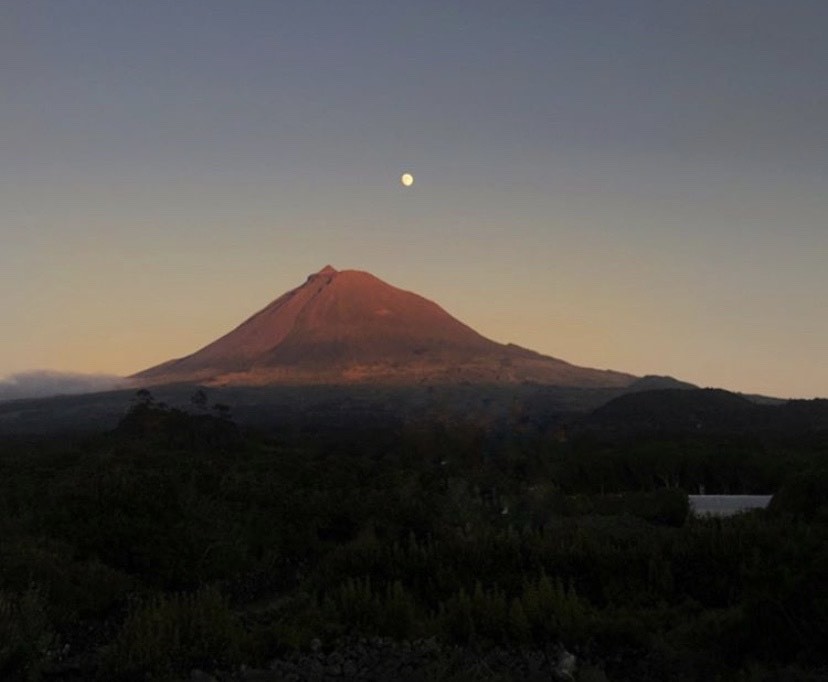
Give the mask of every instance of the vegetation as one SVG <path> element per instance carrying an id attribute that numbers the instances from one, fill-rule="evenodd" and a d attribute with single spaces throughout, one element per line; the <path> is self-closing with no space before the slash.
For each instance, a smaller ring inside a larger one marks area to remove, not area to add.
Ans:
<path id="1" fill-rule="evenodd" d="M 828 594 L 819 588 L 828 573 L 828 514 L 826 510 L 826 441 L 815 437 L 794 445 L 723 436 L 627 439 L 619 443 L 527 425 L 517 410 L 511 423 L 493 425 L 440 419 L 402 424 L 306 424 L 267 435 L 240 432 L 225 406 L 209 407 L 206 395 L 193 396 L 194 414 L 157 404 L 143 392 L 114 432 L 75 442 L 32 439 L 0 442 L 0 679 L 36 679 L 72 668 L 85 677 L 128 679 L 186 677 L 191 669 L 230 670 L 241 664 L 262 665 L 281 653 L 309 647 L 316 638 L 327 648 L 349 637 L 378 635 L 403 640 L 427 638 L 474 648 L 563 645 L 585 663 L 594 680 L 709 680 L 814 679 L 827 667 Z M 770 509 L 723 519 L 694 518 L 688 511 L 686 491 L 704 485 L 708 492 L 779 492 Z"/>

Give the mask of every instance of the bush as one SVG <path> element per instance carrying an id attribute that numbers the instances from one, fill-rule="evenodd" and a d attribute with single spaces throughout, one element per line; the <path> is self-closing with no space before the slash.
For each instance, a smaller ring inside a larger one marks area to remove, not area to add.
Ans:
<path id="1" fill-rule="evenodd" d="M 550 640 L 562 640 L 568 643 L 580 641 L 588 630 L 589 607 L 577 594 L 572 586 L 565 586 L 559 578 L 553 582 L 543 573 L 538 581 L 525 586 L 521 601 L 531 630 L 538 642 L 544 642 Z"/>
<path id="2" fill-rule="evenodd" d="M 8 679 L 37 680 L 54 647 L 56 640 L 46 613 L 45 601 L 37 588 L 32 587 L 22 594 L 0 591 L 0 679 Z"/>
<path id="3" fill-rule="evenodd" d="M 244 634 L 241 625 L 218 590 L 211 587 L 195 593 L 181 593 L 169 595 L 157 595 L 132 607 L 105 658 L 104 669 L 107 674 L 122 678 L 134 678 L 148 674 L 165 675 L 197 668 L 212 669 L 236 662 L 242 647 Z"/>
<path id="4" fill-rule="evenodd" d="M 688 494 L 683 490 L 672 488 L 664 488 L 652 492 L 631 494 L 629 503 L 631 514 L 653 523 L 677 527 L 682 526 L 687 518 L 690 511 Z"/>
<path id="5" fill-rule="evenodd" d="M 395 581 L 387 587 L 382 607 L 382 630 L 399 640 L 411 637 L 414 631 L 416 623 L 416 606 L 412 596 L 399 581 Z"/>
<path id="6" fill-rule="evenodd" d="M 74 558 L 69 545 L 39 538 L 35 541 L 18 541 L 5 544 L 0 555 L 0 589 L 23 591 L 32 582 L 38 584 L 48 596 L 49 614 L 57 628 L 80 618 L 98 617 L 104 618 L 122 607 L 132 583 L 128 577 L 93 558 L 83 561 Z"/>
<path id="7" fill-rule="evenodd" d="M 823 468 L 798 473 L 790 476 L 780 489 L 773 497 L 769 506 L 769 511 L 774 515 L 787 514 L 806 520 L 817 520 L 828 521 L 828 469 Z"/>
<path id="8" fill-rule="evenodd" d="M 356 632 L 364 634 L 374 634 L 383 633 L 399 640 L 413 636 L 417 626 L 417 610 L 414 598 L 399 580 L 387 584 L 384 590 L 373 587 L 370 578 L 346 580 L 327 600 L 328 611 L 331 618 Z"/>

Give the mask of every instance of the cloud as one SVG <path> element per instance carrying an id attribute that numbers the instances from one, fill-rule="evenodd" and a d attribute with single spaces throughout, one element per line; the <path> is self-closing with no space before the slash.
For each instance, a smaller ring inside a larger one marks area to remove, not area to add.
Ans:
<path id="1" fill-rule="evenodd" d="M 16 373 L 0 379 L 0 401 L 24 398 L 44 397 L 57 395 L 89 393 L 129 387 L 129 382 L 125 379 L 114 375 L 70 373 L 47 370 L 35 370 L 26 372 Z"/>

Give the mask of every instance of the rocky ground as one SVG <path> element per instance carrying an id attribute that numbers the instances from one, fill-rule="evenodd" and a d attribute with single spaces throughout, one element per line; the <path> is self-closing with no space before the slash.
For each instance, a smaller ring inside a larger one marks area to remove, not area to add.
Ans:
<path id="1" fill-rule="evenodd" d="M 191 682 L 218 682 L 222 680 L 240 680 L 246 682 L 319 682 L 333 680 L 363 680 L 367 682 L 383 682 L 387 680 L 418 682 L 445 680 L 520 680 L 533 681 L 578 680 L 599 682 L 607 680 L 598 670 L 583 669 L 579 672 L 576 657 L 561 646 L 550 646 L 547 650 L 535 649 L 511 650 L 495 648 L 485 652 L 476 652 L 467 648 L 442 645 L 433 638 L 401 643 L 385 638 L 360 639 L 342 644 L 331 651 L 324 651 L 318 641 L 314 641 L 310 651 L 271 660 L 268 669 L 244 669 L 223 675 L 194 670 L 190 676 Z"/>

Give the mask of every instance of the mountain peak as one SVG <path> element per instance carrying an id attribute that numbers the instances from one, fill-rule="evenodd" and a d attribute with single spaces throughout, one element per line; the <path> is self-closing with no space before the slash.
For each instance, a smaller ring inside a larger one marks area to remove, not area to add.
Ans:
<path id="1" fill-rule="evenodd" d="M 560 360 L 489 340 L 453 317 L 435 303 L 416 294 L 393 287 L 369 273 L 357 270 L 338 271 L 328 264 L 300 286 L 281 296 L 227 334 L 192 354 L 140 372 L 134 378 L 153 383 L 198 382 L 223 385 L 295 383 L 419 383 L 424 382 L 517 383 L 525 381 L 570 386 L 626 386 L 636 378 L 627 374 L 576 367 Z"/>
<path id="2" fill-rule="evenodd" d="M 332 278 L 333 276 L 338 274 L 338 271 L 330 265 L 327 265 L 317 272 L 309 274 L 305 282 L 311 282 L 319 278 L 327 277 Z"/>

